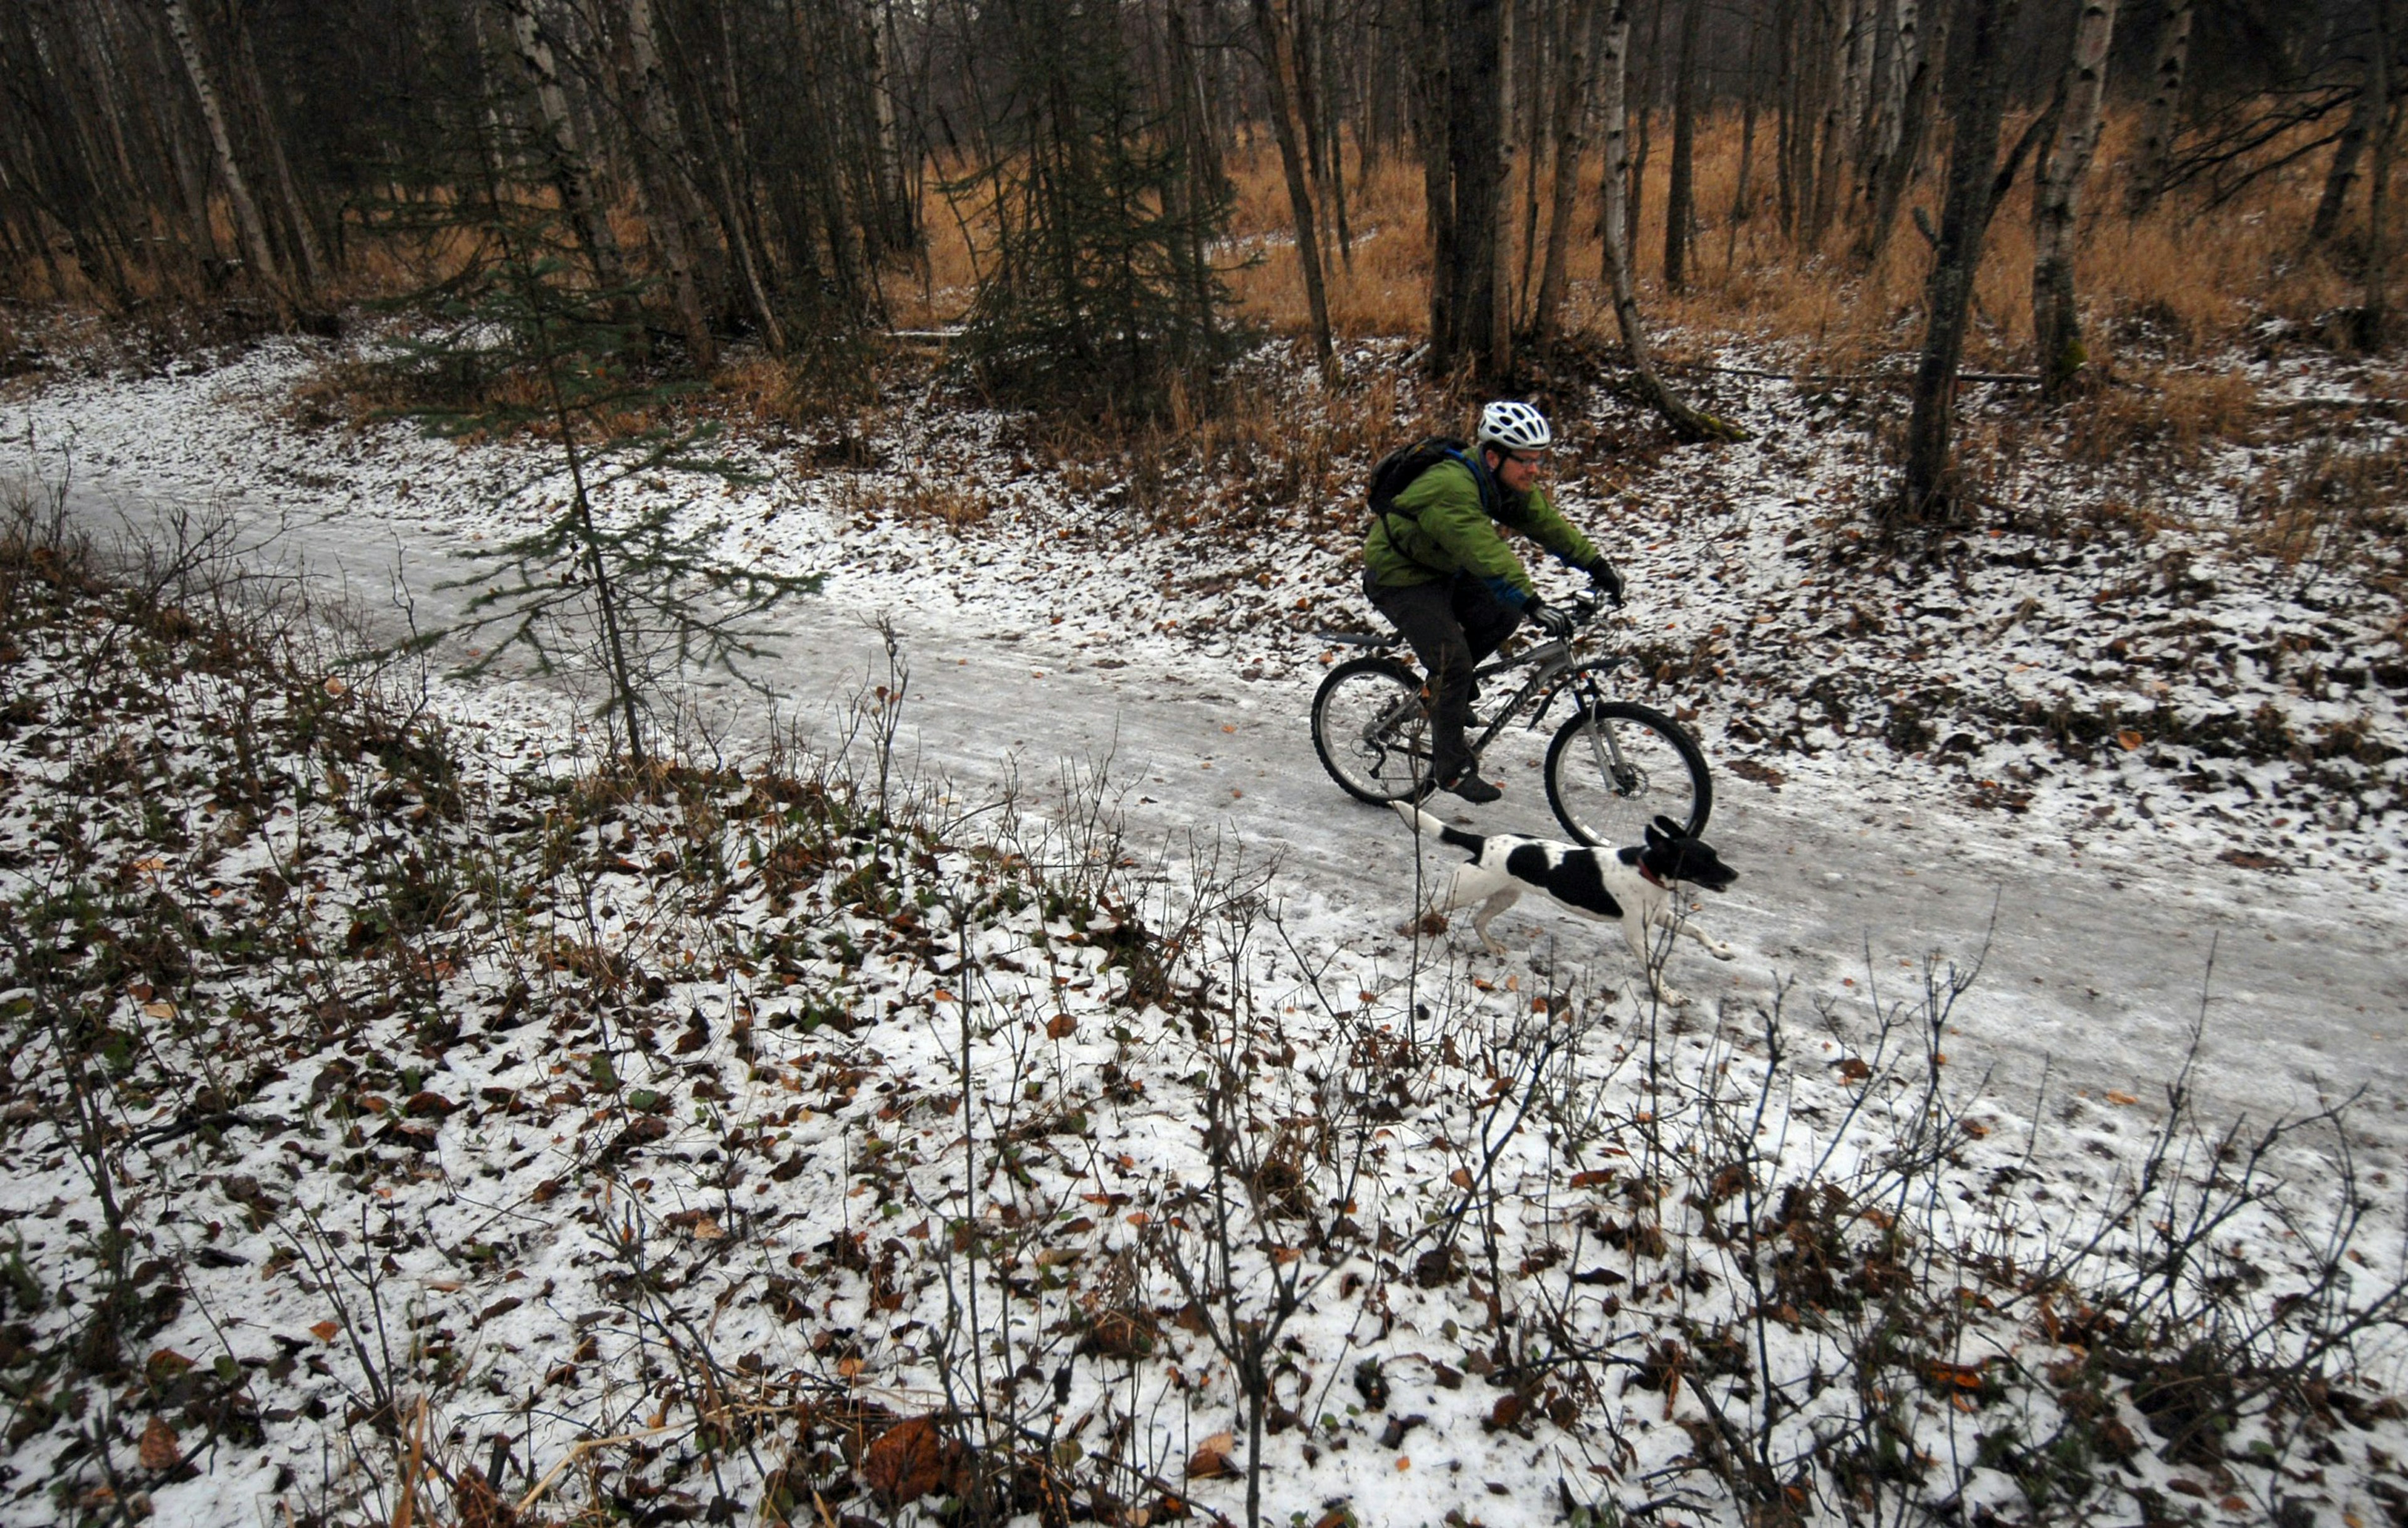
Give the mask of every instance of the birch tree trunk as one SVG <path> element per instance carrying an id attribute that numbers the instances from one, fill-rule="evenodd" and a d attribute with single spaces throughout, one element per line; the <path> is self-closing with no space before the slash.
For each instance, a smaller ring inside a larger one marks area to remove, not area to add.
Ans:
<path id="1" fill-rule="evenodd" d="M 290 322 L 289 287 L 268 241 L 265 224 L 236 156 L 221 102 L 210 75 L 184 0 L 163 0 L 165 14 L 196 98 L 226 187 L 246 256 L 277 308 L 280 322 Z"/>
<path id="2" fill-rule="evenodd" d="M 2063 111 L 2051 149 L 2037 166 L 2033 226 L 2035 255 L 2032 282 L 2032 313 L 2037 364 L 2044 401 L 2057 401 L 2074 385 L 2087 359 L 2080 326 L 2072 266 L 2081 186 L 2097 144 L 2116 0 L 2080 0 L 2062 89 Z"/>
<path id="3" fill-rule="evenodd" d="M 1618 325 L 1637 386 L 1656 410 L 1684 439 L 1734 440 L 1745 438 L 1736 426 L 1687 405 L 1657 374 L 1636 298 L 1630 266 L 1627 144 L 1627 56 L 1629 42 L 1629 0 L 1610 0 L 1599 65 L 1605 152 L 1601 251 L 1605 281 L 1611 290 Z"/>
<path id="4" fill-rule="evenodd" d="M 595 195 L 590 172 L 551 46 L 541 33 L 532 0 L 493 0 L 503 8 L 514 53 L 533 90 L 538 119 L 538 141 L 548 176 L 561 200 L 562 208 L 586 254 L 598 285 L 615 294 L 626 291 L 624 262 L 606 213 Z"/>
<path id="5" fill-rule="evenodd" d="M 709 372 L 716 364 L 716 347 L 695 274 L 695 244 L 687 201 L 677 165 L 680 136 L 668 101 L 650 0 L 624 0 L 624 18 L 626 33 L 628 105 L 638 131 L 636 143 L 637 182 L 645 205 L 648 236 L 666 265 L 692 366 L 699 371 Z"/>
<path id="6" fill-rule="evenodd" d="M 1807 241 L 1810 247 L 1820 245 L 1844 195 L 1846 178 L 1843 172 L 1855 157 L 1851 147 L 1859 108 L 1857 55 L 1862 45 L 1862 29 L 1858 23 L 1863 0 L 1831 0 L 1828 55 L 1822 60 L 1824 94 L 1821 137 Z"/>
<path id="7" fill-rule="evenodd" d="M 1900 49 L 1914 54 L 1904 92 L 1897 146 L 1885 159 L 1874 190 L 1873 205 L 1859 247 L 1867 266 L 1879 263 L 1896 224 L 1908 190 L 1919 173 L 1932 123 L 1938 114 L 1949 34 L 1950 7 L 1941 4 L 1928 13 L 1910 49 L 1902 32 Z"/>
<path id="8" fill-rule="evenodd" d="M 330 270 L 309 210 L 299 193 L 285 149 L 283 132 L 268 103 L 249 30 L 238 7 L 229 7 L 240 81 L 255 119 L 276 194 L 291 231 L 293 248 L 299 257 L 304 294 L 312 297 L 327 289 Z"/>
<path id="9" fill-rule="evenodd" d="M 1956 389 L 1981 247 L 1997 200 L 1996 164 L 2008 78 L 2004 54 L 2021 7 L 2021 0 L 1963 0 L 1969 58 L 1956 83 L 1951 104 L 1952 134 L 1946 196 L 1927 290 L 1927 336 L 1914 387 L 1905 477 L 1889 514 L 1910 522 L 1932 518 L 1949 508 L 1948 491 Z"/>
<path id="10" fill-rule="evenodd" d="M 1860 230 L 1877 203 L 1883 173 L 1900 141 L 1907 86 L 1912 74 L 1918 14 L 1916 0 L 1870 0 L 1869 24 L 1872 29 L 1871 60 L 1866 85 L 1865 121 L 1859 136 L 1849 205 L 1851 217 Z M 1856 243 L 1860 252 L 1865 241 L 1860 231 Z"/>
<path id="11" fill-rule="evenodd" d="M 871 118 L 870 128 L 874 140 L 875 167 L 882 243 L 896 251 L 911 247 L 917 242 L 917 217 L 909 198 L 903 151 L 895 103 L 894 72 L 896 68 L 892 7 L 887 0 L 865 0 L 864 32 L 868 52 L 866 86 L 870 95 Z"/>
<path id="12" fill-rule="evenodd" d="M 1599 56 L 1600 127 L 1604 146 L 1599 227 L 1601 262 L 1600 281 L 1614 293 L 1619 312 L 1619 294 L 1625 282 L 1628 209 L 1627 185 L 1627 54 L 1630 28 L 1628 0 L 1608 0 Z"/>
<path id="13" fill-rule="evenodd" d="M 1554 181 L 1545 254 L 1534 307 L 1532 328 L 1535 342 L 1542 348 L 1553 342 L 1559 331 L 1561 310 L 1568 283 L 1569 249 L 1586 141 L 1593 36 L 1598 12 L 1598 0 L 1573 0 L 1566 30 L 1566 43 L 1557 83 L 1554 129 Z"/>
<path id="14" fill-rule="evenodd" d="M 1673 112 L 1673 137 L 1668 189 L 1663 271 L 1667 286 L 1676 290 L 1685 287 L 1692 228 L 1695 222 L 1693 166 L 1698 41 L 1704 8 L 1703 0 L 1685 0 L 1681 28 Z"/>
<path id="15" fill-rule="evenodd" d="M 1335 385 L 1339 374 L 1330 328 L 1322 262 L 1302 149 L 1293 109 L 1292 64 L 1271 0 L 1254 0 L 1254 13 L 1264 60 L 1277 141 L 1283 163 L 1307 296 L 1315 351 L 1325 383 Z"/>
<path id="16" fill-rule="evenodd" d="M 145 23 L 138 12 L 130 18 L 138 39 L 128 47 L 139 46 L 146 67 L 135 85 L 137 93 L 148 100 L 154 129 L 179 185 L 192 251 L 207 274 L 221 264 L 218 242 L 208 203 L 206 169 L 194 151 L 172 106 L 174 68 L 165 58 L 157 29 Z"/>
<path id="17" fill-rule="evenodd" d="M 2172 155 L 2194 12 L 2193 0 L 2160 0 L 2157 36 L 2149 99 L 2144 108 L 2142 139 L 2127 197 L 2127 215 L 2135 220 L 2149 214 L 2161 195 Z"/>
<path id="18" fill-rule="evenodd" d="M 703 136 L 724 239 L 733 256 L 764 340 L 773 356 L 785 354 L 787 339 L 763 279 L 756 226 L 749 215 L 749 199 L 738 195 L 730 164 L 748 167 L 751 162 L 736 77 L 734 33 L 724 0 L 712 0 L 711 8 L 721 45 L 720 67 L 716 72 L 718 126 L 726 142 L 706 131 Z"/>

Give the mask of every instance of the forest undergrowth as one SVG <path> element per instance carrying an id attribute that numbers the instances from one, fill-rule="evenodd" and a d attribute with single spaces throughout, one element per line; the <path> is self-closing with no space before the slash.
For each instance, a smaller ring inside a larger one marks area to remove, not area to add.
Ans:
<path id="1" fill-rule="evenodd" d="M 58 505 L 19 500 L 0 543 L 0 935 L 8 948 L 0 1346 L 12 1520 L 96 1523 L 268 1509 L 294 1522 L 908 1521 L 2116 1521 L 2237 1516 L 2287 1524 L 2408 1510 L 2399 1186 L 2355 1156 L 2346 1099 L 2304 1120 L 2211 1121 L 2172 1077 L 2162 1099 L 2002 1098 L 1949 1056 L 1951 1007 L 1980 973 L 1937 963 L 1867 975 L 1864 1000 L 1621 1012 L 1582 971 L 1490 983 L 1418 939 L 1402 963 L 1299 942 L 1283 916 L 1278 874 L 1225 843 L 1129 844 L 1106 809 L 1109 761 L 1068 769 L 1057 791 L 966 803 L 904 768 L 893 745 L 910 698 L 909 653 L 864 678 L 840 747 L 731 760 L 700 740 L 640 775 L 539 748 L 406 669 L 367 666 L 325 613 L 242 573 L 207 522 L 130 558 L 104 558 L 69 533 Z"/>
<path id="2" fill-rule="evenodd" d="M 2323 156 L 2300 151 L 2313 136 L 2301 129 L 2260 146 L 2266 168 L 2227 195 L 2170 196 L 2135 217 L 2122 204 L 2140 125 L 2137 109 L 2111 106 L 2086 182 L 2077 262 L 2088 344 L 2102 373 L 2146 379 L 2165 366 L 2221 372 L 2237 357 L 2302 347 L 2347 355 L 2355 350 L 2343 315 L 2358 302 L 2365 228 L 2321 245 L 2305 237 L 2322 189 Z M 1784 234 L 1761 157 L 1742 187 L 1743 121 L 1727 108 L 1700 120 L 1694 143 L 1694 261 L 1682 282 L 1663 280 L 1666 208 L 1659 182 L 1643 183 L 1631 237 L 1642 301 L 1679 360 L 1696 361 L 1732 342 L 1778 357 L 1784 368 L 1809 373 L 1860 373 L 1908 361 L 1918 343 L 1928 245 L 1908 226 L 1869 256 L 1859 228 L 1845 221 L 1818 239 Z M 1345 154 L 1353 241 L 1327 251 L 1329 312 L 1335 332 L 1356 340 L 1423 334 L 1428 322 L 1428 255 L 1420 164 L 1394 152 L 1365 162 L 1356 145 Z M 1240 316 L 1276 334 L 1301 335 L 1309 326 L 1306 292 L 1276 149 L 1257 137 L 1226 157 L 1235 195 L 1225 257 Z M 2031 200 L 2027 183 L 2002 199 L 1984 249 L 1967 367 L 1986 372 L 2030 370 Z M 938 186 L 927 193 L 925 252 L 894 271 L 884 289 L 898 328 L 954 323 L 974 288 L 976 222 L 954 217 Z M 1573 206 L 1568 334 L 1603 347 L 1618 343 L 1612 309 L 1602 298 L 1596 238 L 1601 166 L 1585 163 Z M 1512 192 L 1511 244 L 1505 260 L 1526 319 L 1529 238 L 1545 238 L 1553 171 L 1523 155 Z M 2408 230 L 2408 210 L 2392 208 L 2386 226 L 2394 247 Z M 2011 113 L 2004 135 L 2012 141 L 2039 112 Z"/>

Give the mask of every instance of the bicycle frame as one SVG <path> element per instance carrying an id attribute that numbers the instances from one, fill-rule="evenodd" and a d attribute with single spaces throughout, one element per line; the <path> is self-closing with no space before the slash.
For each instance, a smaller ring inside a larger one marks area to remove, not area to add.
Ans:
<path id="1" fill-rule="evenodd" d="M 1597 676 L 1621 662 L 1621 658 L 1590 658 L 1575 664 L 1570 641 L 1557 639 L 1507 658 L 1492 658 L 1470 671 L 1475 680 L 1487 680 L 1524 668 L 1532 671 L 1471 742 L 1471 756 L 1483 755 L 1510 723 L 1536 701 L 1528 725 L 1534 731 L 1566 689 L 1577 689 L 1577 699 L 1588 706 L 1603 705 L 1607 695 L 1597 686 Z M 1624 782 L 1630 778 L 1630 765 L 1613 736 L 1613 728 L 1589 728 L 1589 750 L 1599 772 Z M 1400 723 L 1422 702 L 1411 698 L 1363 727 L 1363 739 L 1373 740 Z M 1366 639 L 1347 631 L 1321 631 L 1324 638 L 1382 652 L 1401 645 L 1401 638 Z M 1591 613 L 1595 606 L 1582 607 L 1582 614 Z"/>
<path id="2" fill-rule="evenodd" d="M 1475 681 L 1528 667 L 1531 673 L 1470 747 L 1475 756 L 1482 752 L 1535 700 L 1537 708 L 1529 714 L 1529 728 L 1535 731 L 1565 689 L 1575 689 L 1578 699 L 1590 706 L 1603 705 L 1607 695 L 1597 687 L 1597 678 L 1622 658 L 1590 658 L 1583 663 L 1572 663 L 1572 642 L 1552 641 L 1544 646 L 1470 670 Z M 1613 741 L 1613 728 L 1598 728 L 1604 734 L 1604 751 L 1596 756 L 1598 769 L 1606 768 L 1606 752 L 1612 752 L 1615 778 L 1628 771 L 1620 747 Z M 1597 729 L 1589 733 L 1589 747 L 1597 747 Z"/>
<path id="3" fill-rule="evenodd" d="M 1596 678 L 1621 661 L 1611 656 L 1574 663 L 1570 642 L 1556 640 L 1514 656 L 1496 659 L 1472 670 L 1477 681 L 1527 668 L 1531 674 L 1469 744 L 1476 757 L 1526 710 L 1531 710 L 1526 727 L 1535 730 L 1566 689 L 1575 689 L 1580 701 L 1594 706 L 1606 700 Z M 1621 782 L 1631 772 L 1611 728 L 1590 728 L 1588 735 L 1593 757 L 1600 772 Z M 1398 725 L 1419 702 L 1418 697 L 1376 718 L 1363 732 L 1369 740 Z"/>

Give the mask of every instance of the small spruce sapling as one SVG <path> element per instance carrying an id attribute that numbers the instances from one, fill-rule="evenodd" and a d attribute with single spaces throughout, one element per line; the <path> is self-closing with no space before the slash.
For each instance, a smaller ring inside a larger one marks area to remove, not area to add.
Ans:
<path id="1" fill-rule="evenodd" d="M 420 652 L 445 642 L 469 645 L 464 673 L 481 673 L 514 653 L 544 675 L 585 668 L 600 672 L 606 693 L 602 709 L 623 734 L 628 762 L 640 771 L 649 762 L 648 722 L 663 688 L 692 670 L 715 668 L 751 683 L 743 663 L 766 655 L 756 618 L 791 596 L 817 591 L 824 578 L 726 561 L 712 551 L 724 523 L 685 515 L 689 503 L 651 498 L 628 508 L 608 503 L 612 489 L 634 479 L 662 483 L 672 473 L 732 483 L 755 481 L 737 466 L 707 452 L 715 430 L 707 424 L 664 423 L 691 383 L 659 374 L 643 327 L 624 319 L 637 305 L 590 282 L 562 240 L 558 214 L 496 197 L 489 203 L 480 261 L 438 291 L 430 332 L 401 346 L 395 365 L 420 376 L 482 379 L 450 404 L 411 411 L 430 429 L 448 436 L 523 434 L 545 442 L 567 488 L 550 515 L 480 559 L 477 574 L 442 586 L 473 590 L 455 620 L 414 635 L 408 647 Z"/>

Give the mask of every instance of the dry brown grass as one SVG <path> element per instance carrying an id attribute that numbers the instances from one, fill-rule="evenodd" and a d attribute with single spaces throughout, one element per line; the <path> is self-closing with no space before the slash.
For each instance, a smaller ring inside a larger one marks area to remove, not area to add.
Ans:
<path id="1" fill-rule="evenodd" d="M 2179 193 L 2135 224 L 2119 209 L 2138 122 L 2128 111 L 2112 117 L 2088 182 L 2078 270 L 2095 360 L 2191 363 L 2229 349 L 2268 318 L 2310 334 L 2360 297 L 2347 262 L 2363 231 L 2348 229 L 2335 252 L 2308 249 L 2303 235 L 2329 156 L 2318 151 L 2267 176 L 2224 207 L 2202 212 L 2196 196 Z M 1798 248 L 1777 232 L 1770 174 L 1773 123 L 1759 119 L 1753 180 L 1754 216 L 1732 225 L 1742 130 L 1735 111 L 1705 123 L 1698 138 L 1696 270 L 1685 291 L 1666 291 L 1660 279 L 1670 132 L 1657 121 L 1636 240 L 1643 301 L 1678 349 L 1734 339 L 1797 349 L 1816 369 L 1849 370 L 1915 344 L 1928 250 L 1903 219 L 1883 260 L 1868 269 L 1849 252 L 1854 230 L 1838 225 L 1823 250 Z M 1417 337 L 1426 321 L 1428 279 L 1419 166 L 1410 152 L 1383 154 L 1368 168 L 1349 151 L 1346 207 L 1352 247 L 1341 251 L 1324 208 L 1333 325 L 1343 337 Z M 1277 334 L 1303 334 L 1309 312 L 1276 150 L 1261 135 L 1248 135 L 1228 158 L 1236 194 L 1225 255 L 1240 314 Z M 927 180 L 924 253 L 879 272 L 880 295 L 896 327 L 927 329 L 959 321 L 977 288 L 975 247 L 987 243 L 975 190 L 947 197 L 942 165 Z M 2016 368 L 2028 365 L 2029 174 L 2024 176 L 1994 222 L 1977 287 L 1980 314 L 1968 360 L 1978 368 Z M 471 259 L 481 236 L 466 227 L 390 238 L 355 221 L 345 240 L 350 265 L 329 302 L 366 301 L 424 288 Z M 1568 324 L 1572 333 L 1611 341 L 1612 316 L 1598 301 L 1595 229 L 1599 155 L 1588 154 L 1574 220 Z M 1527 181 L 1517 179 L 1507 198 L 1516 246 L 1509 260 L 1518 286 Z M 612 223 L 630 249 L 643 247 L 643 223 L 631 205 L 613 209 Z M 22 292 L 23 298 L 92 304 L 96 293 Z M 236 246 L 223 208 L 215 209 L 221 248 Z M 2408 205 L 2400 206 L 2389 237 L 2408 242 Z M 133 295 L 145 301 L 199 296 L 147 288 Z M 1916 198 L 1930 207 L 1937 190 L 1928 177 Z"/>
<path id="2" fill-rule="evenodd" d="M 382 302 L 430 287 L 461 270 L 483 238 L 474 229 L 430 230 L 397 238 L 353 209 L 343 215 L 343 266 L 325 287 L 305 301 L 293 294 L 294 305 L 336 311 L 351 304 Z M 239 282 L 215 291 L 178 260 L 163 270 L 131 265 L 123 273 L 126 298 L 134 308 L 145 310 L 165 305 L 203 305 L 259 296 L 257 289 Z M 69 260 L 58 266 L 59 281 L 38 267 L 25 269 L 22 288 L 9 295 L 29 305 L 54 305 L 93 311 L 112 310 L 110 296 Z M 213 249 L 222 258 L 232 258 L 243 246 L 230 206 L 222 197 L 210 204 L 208 214 Z M 163 213 L 154 213 L 148 223 L 146 240 L 165 251 L 179 247 L 188 230 L 180 218 L 171 228 Z M 425 204 L 429 222 L 448 197 L 437 192 Z M 548 192 L 530 193 L 538 203 L 548 201 Z"/>
<path id="3" fill-rule="evenodd" d="M 915 470 L 882 474 L 852 473 L 837 478 L 837 503 L 850 514 L 867 521 L 890 519 L 910 522 L 937 522 L 958 535 L 964 526 L 984 521 L 996 506 L 978 489 L 950 481 L 933 481 Z"/>
<path id="4" fill-rule="evenodd" d="M 2404 490 L 2408 490 L 2408 447 L 2390 441 L 2363 447 L 2322 438 L 2311 440 L 2305 452 L 2265 467 L 2246 495 L 2252 541 L 2259 550 L 2290 563 L 2333 564 L 2347 560 L 2370 536 L 2396 542 L 2408 522 L 2402 509 Z"/>
<path id="5" fill-rule="evenodd" d="M 2115 386 L 2099 388 L 2066 411 L 2065 453 L 2073 459 L 2098 465 L 2129 460 L 2136 453 L 2146 453 L 2155 464 L 2184 468 L 2195 465 L 2203 447 L 2218 441 L 2245 442 L 2254 429 L 2258 389 L 2245 375 L 2234 370 L 2128 367 Z"/>
<path id="6" fill-rule="evenodd" d="M 2252 327 L 2272 317 L 2308 330 L 2359 299 L 2355 280 L 2329 252 L 2308 249 L 2304 235 L 2327 160 L 2317 152 L 2272 174 L 2213 212 L 2179 193 L 2137 224 L 2122 215 L 2121 200 L 2138 123 L 2128 112 L 2111 119 L 2086 186 L 2078 273 L 2094 358 L 2113 368 L 2128 353 L 2138 368 L 2202 361 L 2244 341 Z M 1701 128 L 1696 160 L 1698 229 L 1693 277 L 1684 292 L 1668 292 L 1660 280 L 1670 132 L 1658 122 L 1636 241 L 1643 303 L 1676 340 L 1703 345 L 1732 339 L 1797 350 L 1816 369 L 1851 370 L 1914 348 L 1928 249 L 1904 217 L 1880 262 L 1868 269 L 1852 252 L 1854 227 L 1837 223 L 1823 249 L 1800 249 L 1779 234 L 1770 174 L 1773 123 L 1759 119 L 1752 184 L 1754 215 L 1734 226 L 1731 214 L 1740 160 L 1741 123 L 1726 112 Z M 1419 165 L 1406 155 L 1385 154 L 1364 176 L 1359 154 L 1349 152 L 1347 213 L 1354 238 L 1350 263 L 1326 225 L 1332 325 L 1342 337 L 1416 337 L 1426 324 L 1428 278 Z M 1309 311 L 1278 156 L 1268 141 L 1247 140 L 1232 153 L 1231 286 L 1242 316 L 1278 334 L 1304 334 Z M 1994 220 L 1977 285 L 1978 317 L 1968 363 L 1985 369 L 2022 369 L 2029 365 L 2030 180 L 2024 175 Z M 974 283 L 964 223 L 932 193 L 928 260 L 888 288 L 899 322 L 931 325 L 959 317 Z M 1572 333 L 1611 341 L 1612 313 L 1598 303 L 1596 227 L 1598 156 L 1590 154 L 1574 218 L 1567 324 Z M 1518 179 L 1508 199 L 1516 240 L 1511 267 L 1519 282 L 1526 184 Z M 1928 176 L 1913 198 L 1936 211 L 1937 187 Z M 2408 208 L 2401 209 L 2391 238 L 2408 238 Z M 2023 129 L 2028 113 L 2007 123 L 2009 138 Z"/>
<path id="7" fill-rule="evenodd" d="M 2136 223 L 2120 208 L 2137 123 L 2127 115 L 2113 118 L 2085 188 L 2083 237 L 2076 263 L 2093 358 L 2113 367 L 2127 350 L 2153 361 L 2198 362 L 2243 342 L 2251 326 L 2271 316 L 2306 325 L 2358 299 L 2354 281 L 2323 253 L 2307 249 L 2303 233 L 2320 186 L 2325 156 L 2315 155 L 2273 173 L 2219 209 L 2202 213 L 2194 198 L 2178 194 Z M 1701 337 L 1737 333 L 1765 343 L 1806 343 L 1821 368 L 1842 370 L 1913 347 L 1919 338 L 1919 309 L 1929 256 L 1920 235 L 1903 218 L 1881 263 L 1867 270 L 1848 249 L 1850 230 L 1835 229 L 1824 252 L 1799 251 L 1779 237 L 1766 183 L 1756 180 L 1757 212 L 1732 238 L 1728 216 L 1737 171 L 1737 125 L 1722 119 L 1701 135 L 1698 165 L 1701 271 L 1686 294 L 1672 295 L 1649 282 L 1653 308 L 1664 320 Z M 1968 362 L 1985 369 L 2021 369 L 2029 365 L 2030 184 L 2028 172 L 2001 206 L 1990 230 L 1976 289 L 1978 316 Z M 1665 208 L 1655 185 L 1639 239 L 1641 272 L 1658 271 Z M 1933 209 L 1938 189 L 1927 180 L 1914 198 Z"/>
<path id="8" fill-rule="evenodd" d="M 1280 523 L 1316 530 L 1356 522 L 1364 466 L 1402 440 L 1435 433 L 1462 433 L 1471 399 L 1457 387 L 1396 368 L 1369 368 L 1332 391 L 1322 391 L 1311 366 L 1269 356 L 1250 359 L 1240 374 L 1208 398 L 1176 392 L 1164 417 L 1151 422 L 1057 418 L 1028 422 L 1019 442 L 1071 493 L 1123 490 L 1129 509 L 1147 524 L 1168 526 Z"/>

